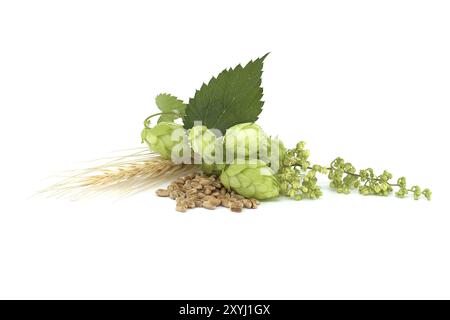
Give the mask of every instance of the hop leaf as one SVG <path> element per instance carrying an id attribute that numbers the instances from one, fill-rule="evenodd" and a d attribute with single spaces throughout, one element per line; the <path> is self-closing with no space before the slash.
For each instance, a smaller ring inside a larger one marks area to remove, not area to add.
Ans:
<path id="1" fill-rule="evenodd" d="M 255 122 L 262 110 L 263 101 L 261 101 L 263 94 L 263 90 L 261 86 L 261 81 L 263 62 L 267 54 L 262 57 L 250 62 L 244 67 L 239 65 L 233 69 L 227 69 L 221 72 L 218 76 L 211 79 L 208 84 L 203 84 L 199 91 L 197 90 L 194 97 L 190 99 L 183 121 L 186 129 L 192 128 L 195 121 L 201 121 L 203 125 L 209 128 L 219 129 L 223 132 L 234 125 L 247 122 Z"/>
<path id="2" fill-rule="evenodd" d="M 182 118 L 185 114 L 186 105 L 182 101 L 171 95 L 163 93 L 158 95 L 155 100 L 157 106 L 163 113 L 167 113 L 160 116 L 157 123 L 164 122 L 173 122 L 175 119 Z"/>

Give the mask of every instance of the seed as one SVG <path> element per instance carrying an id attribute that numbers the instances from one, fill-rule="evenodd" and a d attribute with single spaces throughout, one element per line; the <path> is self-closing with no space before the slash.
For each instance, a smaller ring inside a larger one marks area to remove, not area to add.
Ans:
<path id="1" fill-rule="evenodd" d="M 165 189 L 160 189 L 156 190 L 156 195 L 160 197 L 168 197 L 169 195 L 169 191 Z"/>
<path id="2" fill-rule="evenodd" d="M 228 208 L 230 207 L 230 200 L 226 198 L 225 198 L 221 200 L 221 205 Z"/>
<path id="3" fill-rule="evenodd" d="M 242 196 L 237 194 L 235 194 L 231 196 L 233 197 L 231 198 L 238 200 L 246 199 Z"/>
<path id="4" fill-rule="evenodd" d="M 186 181 L 183 186 L 183 188 L 187 189 L 191 189 L 192 187 L 191 186 L 191 182 L 190 181 Z"/>
<path id="5" fill-rule="evenodd" d="M 169 197 L 173 200 L 176 200 L 177 196 L 177 195 L 176 191 L 173 191 L 169 193 Z"/>
<path id="6" fill-rule="evenodd" d="M 235 201 L 237 202 L 233 202 L 230 204 L 230 208 L 232 212 L 240 212 L 242 211 L 243 205 L 241 202 L 239 202 Z"/>
<path id="7" fill-rule="evenodd" d="M 253 206 L 253 205 L 251 201 L 252 200 L 246 199 L 241 200 L 243 201 L 244 207 L 249 209 L 254 207 Z"/>
<path id="8" fill-rule="evenodd" d="M 205 190 L 208 190 L 212 193 L 216 191 L 216 188 L 213 186 L 205 186 Z"/>
<path id="9" fill-rule="evenodd" d="M 187 200 L 186 199 L 185 204 L 188 208 L 195 208 L 196 206 L 194 201 L 192 200 Z"/>
<path id="10" fill-rule="evenodd" d="M 221 204 L 221 200 L 218 199 L 214 197 L 208 201 L 212 202 L 214 205 L 219 206 Z"/>
<path id="11" fill-rule="evenodd" d="M 185 199 L 186 198 L 186 194 L 181 192 L 178 192 L 177 195 L 177 199 L 180 198 L 181 199 Z"/>
<path id="12" fill-rule="evenodd" d="M 208 200 L 207 201 L 203 201 L 202 205 L 203 205 L 204 208 L 211 210 L 216 209 L 217 206 L 212 203 L 212 201 Z"/>
<path id="13" fill-rule="evenodd" d="M 213 203 L 217 206 L 220 205 L 220 200 L 215 197 L 211 195 L 208 195 L 203 198 L 203 201 L 209 201 Z"/>
<path id="14" fill-rule="evenodd" d="M 193 189 L 194 188 L 198 190 L 202 189 L 203 187 L 202 185 L 197 182 L 193 182 L 191 185 Z"/>
<path id="15" fill-rule="evenodd" d="M 157 196 L 168 197 L 176 201 L 176 211 L 185 212 L 190 208 L 201 207 L 212 210 L 219 206 L 229 207 L 234 212 L 241 212 L 243 208 L 256 208 L 259 203 L 256 199 L 248 199 L 231 190 L 227 190 L 216 176 L 196 175 L 189 175 L 173 181 L 166 189 L 158 189 L 156 192 Z"/>
<path id="16" fill-rule="evenodd" d="M 201 200 L 195 200 L 194 202 L 196 207 L 202 207 L 203 203 L 203 201 Z"/>
<path id="17" fill-rule="evenodd" d="M 199 183 L 202 185 L 208 185 L 212 182 L 208 179 L 206 178 L 203 178 L 203 177 L 199 179 Z"/>
<path id="18" fill-rule="evenodd" d="M 205 193 L 201 192 L 198 192 L 196 195 L 198 196 L 196 197 L 200 199 L 205 197 Z"/>
<path id="19" fill-rule="evenodd" d="M 197 194 L 198 191 L 195 189 L 190 189 L 186 191 L 186 195 L 192 195 Z"/>
<path id="20" fill-rule="evenodd" d="M 260 202 L 257 200 L 253 198 L 250 199 L 250 200 L 252 203 L 252 208 L 257 208 L 257 204 L 258 206 Z"/>

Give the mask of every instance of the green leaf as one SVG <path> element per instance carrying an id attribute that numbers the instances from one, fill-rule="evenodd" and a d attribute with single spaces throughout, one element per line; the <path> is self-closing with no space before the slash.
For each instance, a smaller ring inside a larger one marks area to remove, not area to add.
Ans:
<path id="1" fill-rule="evenodd" d="M 173 122 L 180 117 L 174 114 L 162 114 L 158 119 L 157 123 L 166 122 Z"/>
<path id="2" fill-rule="evenodd" d="M 203 84 L 199 91 L 197 90 L 194 97 L 190 99 L 186 110 L 186 114 L 183 119 L 184 127 L 188 129 L 193 127 L 195 121 L 201 121 L 203 125 L 211 129 L 219 129 L 224 133 L 226 129 L 240 123 L 251 122 L 255 122 L 262 110 L 263 104 L 262 98 L 263 94 L 263 90 L 261 86 L 261 81 L 263 62 L 267 54 L 262 57 L 250 62 L 244 67 L 239 65 L 233 69 L 232 68 L 222 71 L 218 76 L 211 79 L 208 84 Z"/>
<path id="3" fill-rule="evenodd" d="M 156 104 L 161 111 L 168 114 L 163 114 L 158 118 L 158 123 L 163 122 L 173 122 L 175 119 L 182 118 L 185 114 L 186 105 L 182 101 L 171 95 L 163 93 L 158 95 L 155 99 Z"/>

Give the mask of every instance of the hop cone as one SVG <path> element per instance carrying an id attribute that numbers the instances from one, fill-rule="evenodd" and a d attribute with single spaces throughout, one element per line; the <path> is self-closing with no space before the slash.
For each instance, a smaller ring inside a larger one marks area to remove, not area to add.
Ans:
<path id="1" fill-rule="evenodd" d="M 269 138 L 259 126 L 253 123 L 241 123 L 230 128 L 226 131 L 225 138 L 225 145 L 227 156 L 231 154 L 236 159 L 258 159 L 261 152 L 262 151 L 267 154 Z"/>
<path id="2" fill-rule="evenodd" d="M 191 147 L 194 152 L 202 157 L 203 162 L 210 164 L 214 163 L 215 149 L 218 142 L 215 134 L 211 131 L 205 126 L 194 126 L 189 133 L 189 142 Z"/>
<path id="3" fill-rule="evenodd" d="M 226 188 L 231 189 L 245 197 L 261 200 L 275 197 L 279 195 L 279 184 L 272 170 L 261 160 L 256 160 L 254 161 L 249 161 L 243 164 L 231 164 L 224 170 L 220 176 L 220 179 L 222 183 Z"/>
<path id="4" fill-rule="evenodd" d="M 150 150 L 158 153 L 164 158 L 169 159 L 171 158 L 172 150 L 174 147 L 182 143 L 184 139 L 184 130 L 182 125 L 177 124 L 169 122 L 162 122 L 151 128 L 145 128 L 142 132 L 142 140 L 146 142 L 149 146 Z"/>

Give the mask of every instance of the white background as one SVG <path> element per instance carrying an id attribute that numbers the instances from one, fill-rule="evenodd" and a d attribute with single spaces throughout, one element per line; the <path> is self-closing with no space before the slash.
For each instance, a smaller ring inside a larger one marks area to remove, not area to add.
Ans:
<path id="1" fill-rule="evenodd" d="M 448 150 L 450 89 L 450 7 L 448 1 L 164 1 L 0 1 L 0 114 L 1 129 L 0 298 L 268 298 L 363 298 L 450 298 L 450 210 L 448 202 L 449 158 Z M 140 146 L 140 132 L 143 119 L 155 111 L 154 98 L 160 92 L 171 92 L 186 101 L 203 82 L 224 69 L 270 52 L 263 77 L 266 103 L 259 122 L 269 134 L 278 135 L 290 146 L 300 139 L 308 142 L 313 161 L 324 164 L 341 155 L 359 167 L 371 166 L 407 176 L 410 182 L 433 188 L 434 201 L 337 195 L 326 188 L 322 200 L 297 202 L 286 200 L 264 203 L 259 209 L 231 215 L 228 210 L 175 212 L 173 201 L 155 197 L 152 190 L 121 201 L 110 198 L 82 202 L 29 197 L 47 182 L 43 179 L 60 170 L 78 167 L 82 162 L 107 155 L 113 151 Z"/>

